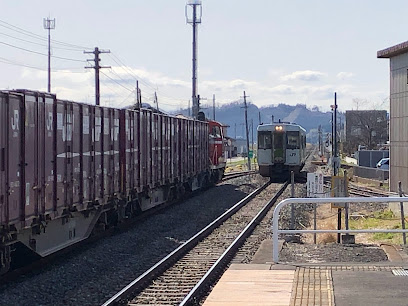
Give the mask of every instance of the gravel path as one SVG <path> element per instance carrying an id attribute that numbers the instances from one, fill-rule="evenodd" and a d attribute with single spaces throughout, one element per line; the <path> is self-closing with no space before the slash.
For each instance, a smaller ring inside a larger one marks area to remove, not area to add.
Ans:
<path id="1" fill-rule="evenodd" d="M 246 178 L 234 179 L 200 194 L 184 202 L 171 206 L 141 222 L 127 232 L 115 235 L 94 243 L 84 250 L 73 252 L 56 261 L 45 269 L 34 274 L 24 276 L 18 280 L 0 287 L 0 305 L 98 305 L 102 303 L 173 250 L 249 193 L 262 184 L 263 180 L 256 176 L 250 184 Z"/>
<path id="2" fill-rule="evenodd" d="M 360 244 L 350 245 L 334 244 L 318 245 L 290 243 L 286 243 L 280 253 L 280 261 L 283 262 L 321 263 L 328 262 L 380 262 L 388 260 L 386 254 L 380 247 L 373 245 L 366 245 Z"/>

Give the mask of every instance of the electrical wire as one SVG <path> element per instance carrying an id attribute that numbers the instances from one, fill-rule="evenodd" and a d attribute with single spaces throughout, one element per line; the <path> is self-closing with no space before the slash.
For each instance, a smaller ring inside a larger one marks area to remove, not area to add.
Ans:
<path id="1" fill-rule="evenodd" d="M 26 64 L 11 60 L 7 59 L 3 57 L 0 57 L 0 62 L 11 65 L 24 67 L 38 70 L 43 71 L 49 71 L 45 68 L 43 68 L 36 66 Z M 73 68 L 64 68 L 60 69 L 54 69 L 50 70 L 53 72 L 66 73 L 84 73 L 84 71 L 75 71 L 69 70 Z"/>
<path id="2" fill-rule="evenodd" d="M 48 39 L 42 36 L 26 30 L 22 28 L 16 26 L 2 20 L 0 20 L 0 26 L 4 27 L 21 34 L 29 36 L 36 39 L 44 41 L 48 41 Z M 93 48 L 67 43 L 57 40 L 51 39 L 51 42 L 62 45 L 78 49 L 93 49 Z"/>
<path id="3" fill-rule="evenodd" d="M 133 90 L 128 88 L 125 86 L 121 84 L 121 83 L 114 79 L 109 76 L 102 71 L 100 69 L 100 73 L 101 73 L 107 77 L 109 79 L 125 89 L 131 92 L 133 92 Z"/>
<path id="4" fill-rule="evenodd" d="M 35 42 L 20 38 L 4 33 L 0 32 L 0 36 L 1 35 L 14 39 L 25 42 L 32 44 L 37 45 L 44 47 L 48 47 L 48 44 L 44 44 Z M 52 46 L 52 49 L 57 49 L 73 51 L 78 51 L 82 52 L 84 50 L 75 49 L 60 47 Z"/>
<path id="5" fill-rule="evenodd" d="M 143 84 L 150 88 L 155 92 L 159 93 L 161 100 L 162 98 L 166 98 L 169 100 L 181 101 L 179 100 L 186 101 L 172 96 L 163 94 L 163 91 L 158 89 L 159 88 L 155 88 L 146 81 L 139 76 L 137 75 L 130 69 L 128 67 L 118 56 L 111 52 L 110 54 L 109 54 L 112 60 L 126 71 L 128 72 L 128 74 L 134 77 L 136 81 L 138 80 Z M 177 106 L 174 104 L 168 104 L 162 103 L 162 104 L 170 106 Z"/>
<path id="6" fill-rule="evenodd" d="M 2 44 L 11 47 L 28 52 L 44 56 L 48 56 L 48 54 L 43 53 L 35 51 L 20 47 L 10 44 L 4 42 L 0 42 L 0 44 Z M 63 57 L 51 55 L 51 57 L 58 59 L 66 60 L 70 61 L 81 62 L 85 62 L 87 61 L 75 59 Z"/>

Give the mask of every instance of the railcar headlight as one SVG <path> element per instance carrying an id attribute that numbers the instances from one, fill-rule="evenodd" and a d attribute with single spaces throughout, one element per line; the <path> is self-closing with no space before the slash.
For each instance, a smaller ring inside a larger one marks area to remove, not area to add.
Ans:
<path id="1" fill-rule="evenodd" d="M 276 126 L 275 129 L 277 131 L 282 131 L 283 130 L 283 126 Z"/>

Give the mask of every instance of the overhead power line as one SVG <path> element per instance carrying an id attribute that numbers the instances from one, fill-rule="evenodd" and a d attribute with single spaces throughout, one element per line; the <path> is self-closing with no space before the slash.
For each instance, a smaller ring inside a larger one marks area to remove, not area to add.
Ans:
<path id="1" fill-rule="evenodd" d="M 47 41 L 47 38 L 24 29 L 11 24 L 2 20 L 0 20 L 0 26 L 7 28 L 11 30 L 27 36 L 29 36 L 36 39 L 44 41 Z M 64 42 L 57 40 L 52 40 L 52 43 L 66 46 L 74 48 L 83 50 L 84 49 L 94 49 L 92 48 L 83 46 Z"/>
<path id="2" fill-rule="evenodd" d="M 43 71 L 47 71 L 47 69 L 42 67 L 31 65 L 15 61 L 2 57 L 0 57 L 0 62 L 11 65 L 29 68 L 32 69 Z M 84 73 L 84 71 L 74 71 L 71 69 L 78 69 L 76 68 L 63 68 L 61 69 L 54 69 L 50 70 L 53 72 L 64 73 Z"/>
<path id="3" fill-rule="evenodd" d="M 134 90 L 130 89 L 122 84 L 116 80 L 112 78 L 108 75 L 102 71 L 99 72 L 101 73 L 106 77 L 118 85 L 127 90 L 130 92 L 134 92 Z"/>
<path id="4" fill-rule="evenodd" d="M 2 42 L 0 42 L 0 44 L 1 44 L 14 48 L 28 52 L 35 54 L 41 55 L 44 56 L 48 56 L 48 54 L 47 54 L 32 50 L 20 47 L 8 43 Z M 52 55 L 51 57 L 58 59 L 66 60 L 70 61 L 81 62 L 86 62 L 83 60 L 81 60 L 69 58 L 57 56 Z"/>

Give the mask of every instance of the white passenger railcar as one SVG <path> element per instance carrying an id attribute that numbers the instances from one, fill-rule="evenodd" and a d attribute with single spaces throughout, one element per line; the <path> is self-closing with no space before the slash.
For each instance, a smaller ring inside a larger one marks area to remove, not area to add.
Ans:
<path id="1" fill-rule="evenodd" d="M 305 129 L 295 123 L 280 122 L 269 124 L 263 124 L 257 127 L 258 141 L 258 159 L 259 173 L 265 177 L 286 179 L 289 176 L 291 171 L 295 171 L 295 175 L 299 175 L 305 163 L 306 155 L 306 133 Z"/>

